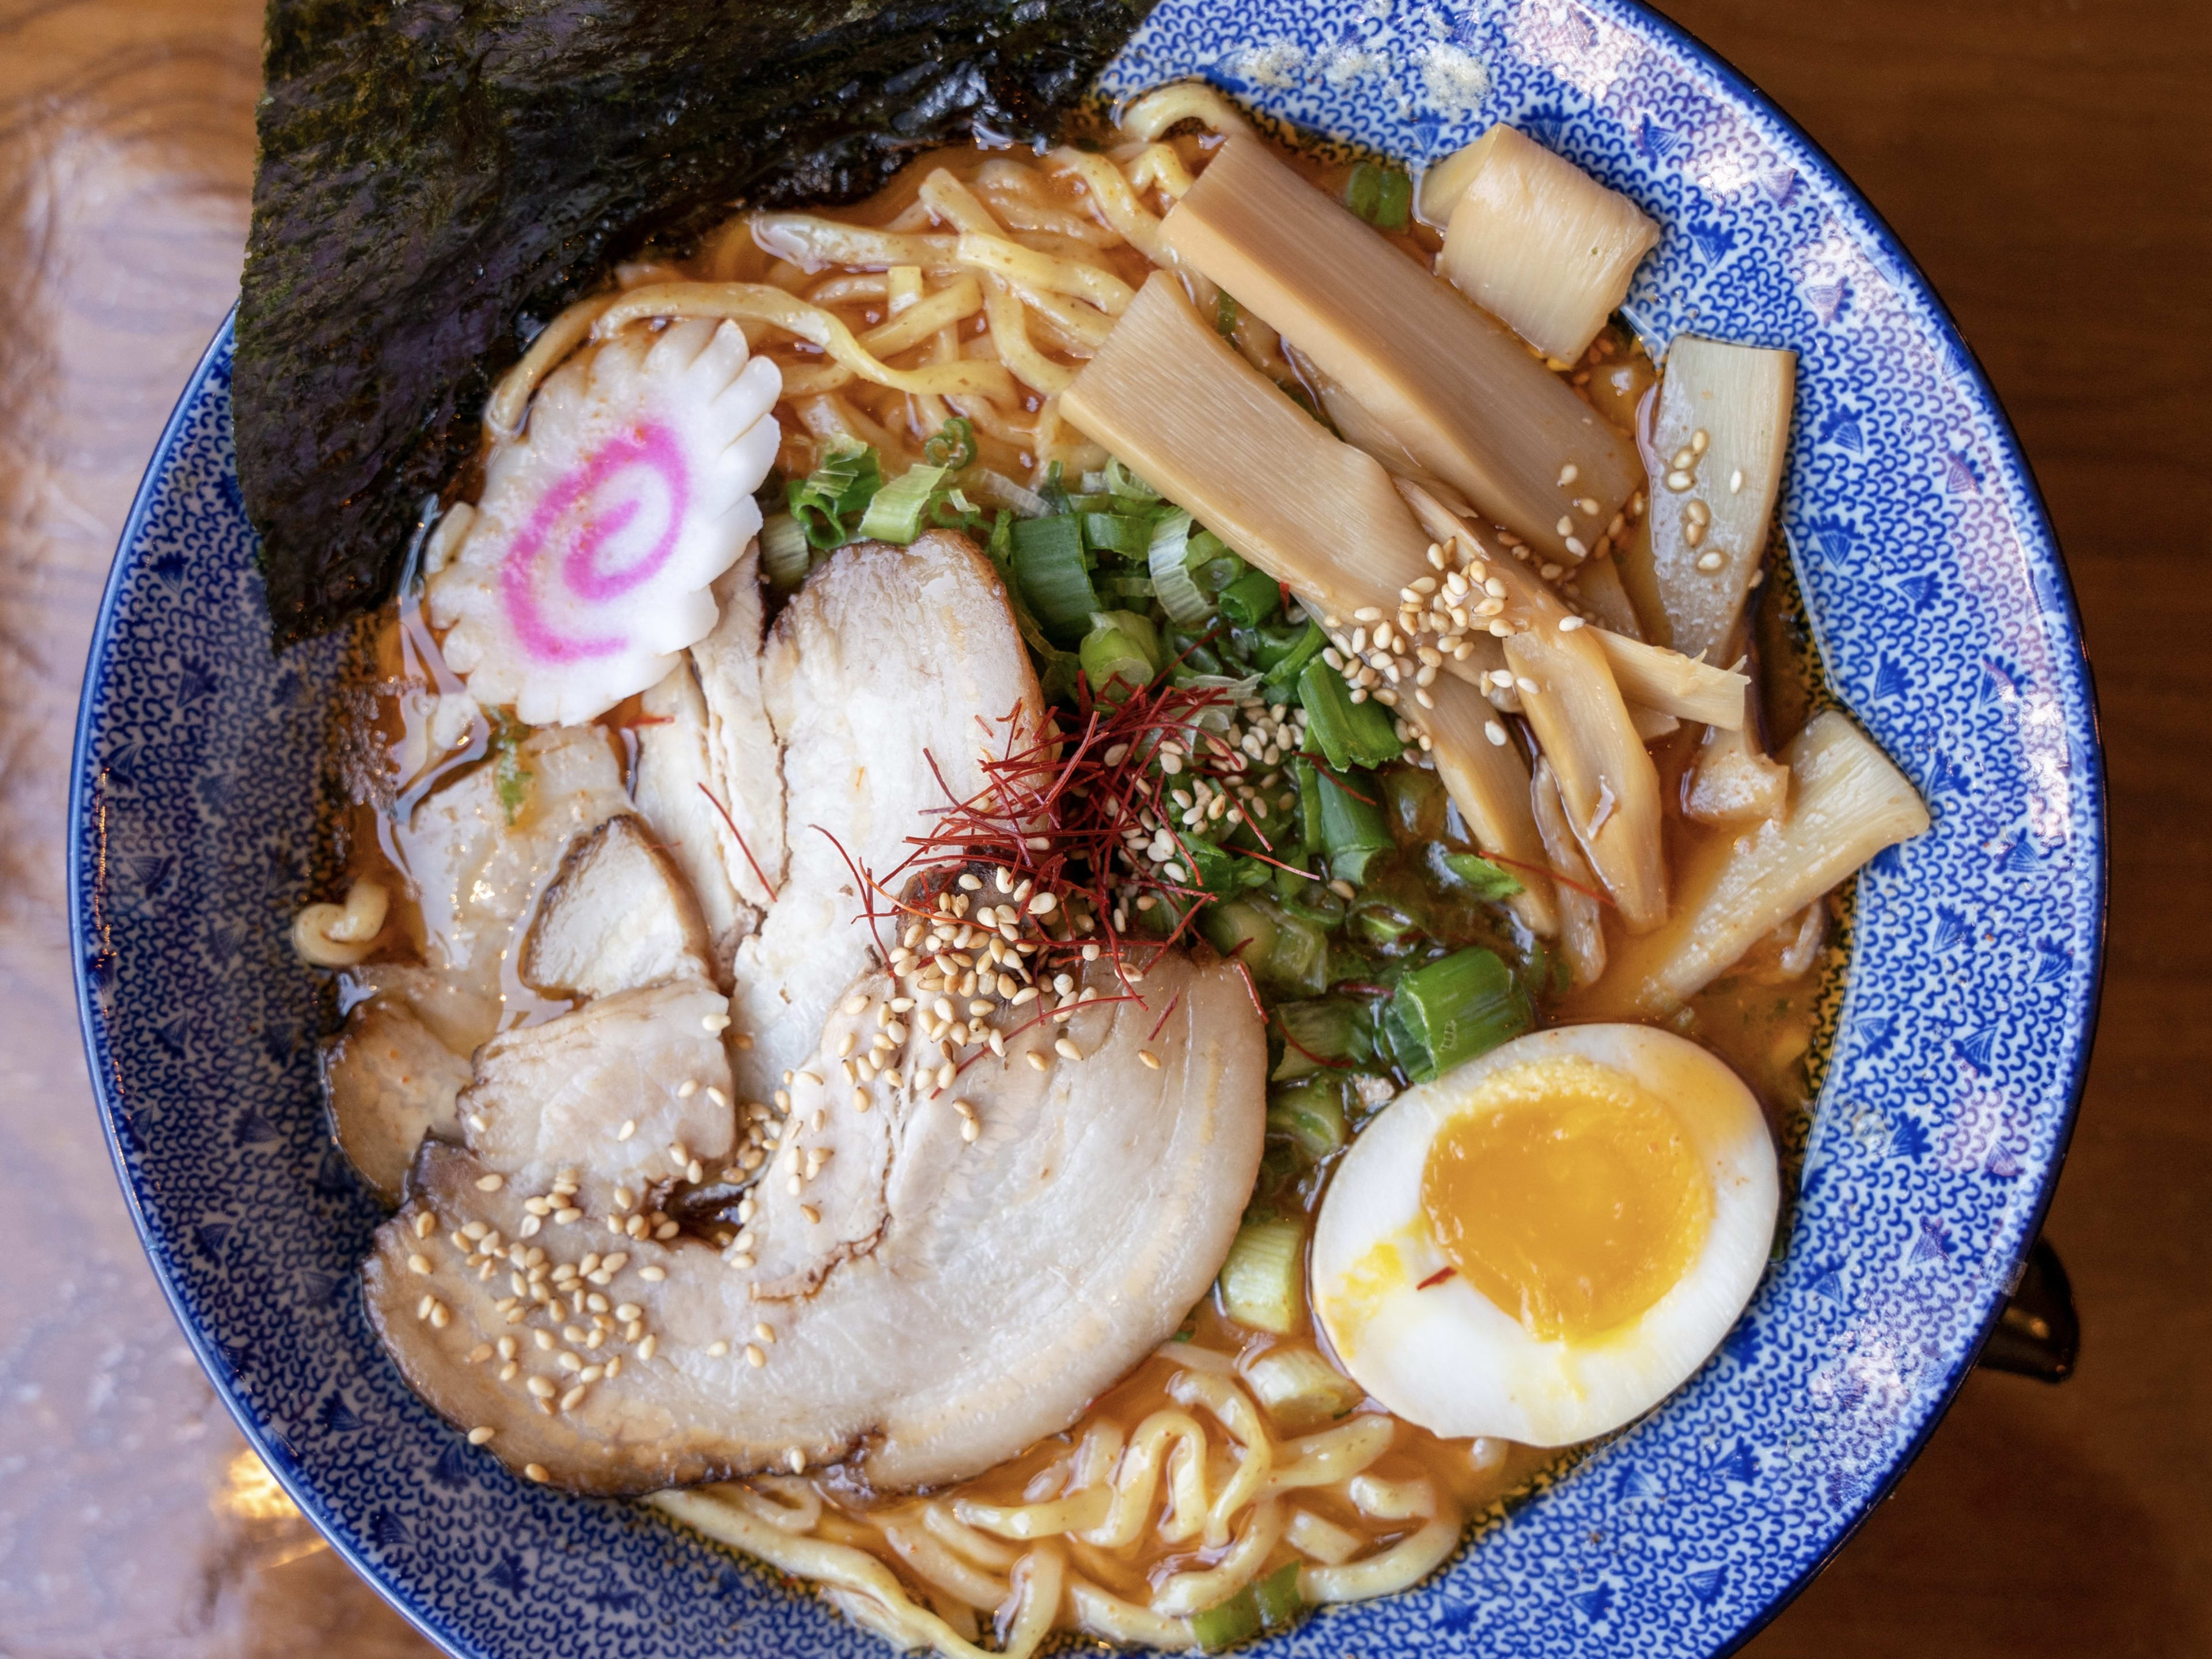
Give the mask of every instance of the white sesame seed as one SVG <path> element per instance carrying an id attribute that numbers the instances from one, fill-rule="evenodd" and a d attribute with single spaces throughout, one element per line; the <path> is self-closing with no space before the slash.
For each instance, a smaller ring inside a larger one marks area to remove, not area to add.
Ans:
<path id="1" fill-rule="evenodd" d="M 1711 572 L 1720 569 L 1725 562 L 1721 553 L 1716 550 L 1703 553 L 1697 561 L 1697 567 L 1700 571 Z"/>
<path id="2" fill-rule="evenodd" d="M 525 1465 L 524 1474 L 533 1482 L 544 1483 L 550 1480 L 550 1474 L 543 1465 L 534 1462 Z"/>
<path id="3" fill-rule="evenodd" d="M 1576 465 L 1570 463 L 1562 467 L 1558 480 L 1558 487 L 1565 488 L 1575 483 L 1578 476 L 1578 469 Z"/>
<path id="4" fill-rule="evenodd" d="M 468 1433 L 467 1439 L 471 1445 L 482 1446 L 494 1437 L 496 1430 L 489 1426 L 480 1426 L 471 1428 Z"/>
<path id="5" fill-rule="evenodd" d="M 1740 493 L 1745 481 L 1745 476 L 1741 468 L 1732 470 L 1729 486 L 1731 495 Z"/>
<path id="6" fill-rule="evenodd" d="M 1046 1070 L 1048 1063 L 1039 1051 L 1033 1048 L 1026 1052 L 1025 1058 L 1033 1069 L 1041 1073 Z"/>
<path id="7" fill-rule="evenodd" d="M 1678 493 L 1691 488 L 1694 482 L 1693 476 L 1686 471 L 1677 469 L 1668 472 L 1663 482 L 1668 489 Z"/>
<path id="8" fill-rule="evenodd" d="M 436 1226 L 436 1218 L 431 1212 L 426 1210 L 418 1213 L 415 1218 L 413 1224 L 414 1232 L 418 1238 L 426 1238 L 434 1232 Z"/>
<path id="9" fill-rule="evenodd" d="M 652 1359 L 657 1348 L 657 1334 L 647 1334 L 637 1346 L 637 1356 L 641 1360 L 648 1361 Z"/>
<path id="10" fill-rule="evenodd" d="M 1709 435 L 1706 430 L 1701 428 L 1694 431 L 1692 436 L 1690 447 L 1696 455 L 1702 456 L 1705 452 L 1709 444 Z"/>
<path id="11" fill-rule="evenodd" d="M 702 1029 L 710 1034 L 718 1035 L 727 1029 L 732 1022 L 730 1016 L 726 1013 L 711 1013 L 702 1018 Z"/>
<path id="12" fill-rule="evenodd" d="M 564 1412 L 572 1409 L 582 1401 L 587 1392 L 586 1387 L 580 1382 L 562 1395 L 558 1401 L 559 1408 Z"/>
<path id="13" fill-rule="evenodd" d="M 730 1344 L 726 1340 L 718 1339 L 708 1346 L 705 1351 L 709 1357 L 719 1358 L 726 1356 L 730 1351 Z"/>
<path id="14" fill-rule="evenodd" d="M 656 1265 L 650 1265 L 640 1269 L 640 1277 L 648 1282 L 659 1282 L 665 1279 L 666 1273 L 665 1269 Z"/>
<path id="15" fill-rule="evenodd" d="M 432 1265 L 428 1257 L 418 1253 L 409 1256 L 408 1262 L 410 1270 L 416 1273 L 427 1275 L 432 1272 Z"/>
<path id="16" fill-rule="evenodd" d="M 1509 741 L 1507 732 L 1500 722 L 1493 719 L 1486 721 L 1484 728 L 1486 737 L 1493 746 L 1504 746 Z"/>
<path id="17" fill-rule="evenodd" d="M 821 1218 L 818 1211 L 811 1206 L 803 1204 L 799 1206 L 801 1215 L 809 1225 L 819 1224 Z"/>
<path id="18" fill-rule="evenodd" d="M 526 1383 L 526 1389 L 533 1397 L 542 1400 L 550 1399 L 556 1391 L 554 1384 L 549 1380 L 542 1376 L 532 1376 Z"/>
<path id="19" fill-rule="evenodd" d="M 1574 615 L 1570 615 L 1561 618 L 1557 625 L 1560 633 L 1569 633 L 1577 630 L 1585 625 L 1583 617 Z"/>

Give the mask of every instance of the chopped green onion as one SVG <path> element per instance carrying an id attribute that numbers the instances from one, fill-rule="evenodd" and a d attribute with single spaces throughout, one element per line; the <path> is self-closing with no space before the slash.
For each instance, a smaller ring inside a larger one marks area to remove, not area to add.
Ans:
<path id="1" fill-rule="evenodd" d="M 1215 325 L 1217 332 L 1225 339 L 1232 339 L 1239 319 L 1239 303 L 1224 290 L 1218 293 L 1216 306 Z"/>
<path id="2" fill-rule="evenodd" d="M 1057 638 L 1077 639 L 1088 628 L 1091 614 L 1102 608 L 1085 564 L 1078 522 L 1073 516 L 1055 515 L 1041 519 L 1016 520 L 1012 526 L 1012 568 L 1024 599 L 1047 631 Z"/>
<path id="3" fill-rule="evenodd" d="M 814 552 L 805 530 L 794 515 L 782 512 L 765 519 L 760 534 L 761 562 L 773 586 L 787 592 L 800 586 L 809 571 Z"/>
<path id="4" fill-rule="evenodd" d="M 1102 597 L 1112 599 L 1132 599 L 1146 602 L 1156 597 L 1156 586 L 1150 577 L 1127 574 L 1115 574 L 1098 579 L 1095 584 Z"/>
<path id="5" fill-rule="evenodd" d="M 1079 655 L 1095 696 L 1105 696 L 1115 680 L 1123 683 L 1125 694 L 1148 685 L 1160 669 L 1161 653 L 1157 632 L 1148 618 L 1127 611 L 1092 612 L 1091 630 L 1082 640 Z"/>
<path id="6" fill-rule="evenodd" d="M 956 471 L 972 464 L 977 456 L 972 422 L 964 416 L 956 416 L 947 422 L 924 446 L 925 459 Z"/>
<path id="7" fill-rule="evenodd" d="M 1199 629 L 1212 618 L 1212 609 L 1191 577 L 1186 561 L 1193 523 L 1189 514 L 1176 511 L 1157 520 L 1149 540 L 1147 562 L 1158 600 L 1171 622 L 1184 629 Z"/>
<path id="8" fill-rule="evenodd" d="M 1416 1082 L 1427 1082 L 1531 1028 L 1533 1018 L 1526 996 L 1501 958 L 1486 950 L 1474 947 L 1403 975 L 1382 1014 L 1382 1028 L 1401 1068 Z"/>
<path id="9" fill-rule="evenodd" d="M 1355 166 L 1346 189 L 1346 204 L 1354 214 L 1382 230 L 1395 232 L 1407 229 L 1411 203 L 1411 180 L 1406 173 L 1363 161 Z"/>
<path id="10" fill-rule="evenodd" d="M 968 476 L 973 487 L 988 498 L 998 501 L 1022 518 L 1032 519 L 1048 516 L 1052 509 L 1043 497 L 1015 481 L 989 469 L 980 469 Z"/>
<path id="11" fill-rule="evenodd" d="M 865 510 L 883 482 L 877 451 L 864 445 L 833 449 L 823 457 L 808 477 L 787 483 L 787 504 L 815 548 L 828 551 L 853 538 L 845 520 Z"/>
<path id="12" fill-rule="evenodd" d="M 1108 491 L 1116 495 L 1146 503 L 1158 502 L 1162 498 L 1158 491 L 1131 471 L 1117 458 L 1109 458 L 1103 477 Z"/>
<path id="13" fill-rule="evenodd" d="M 1288 915 L 1269 899 L 1255 895 L 1215 904 L 1205 912 L 1201 922 L 1206 937 L 1218 952 L 1242 960 L 1258 979 L 1273 988 L 1297 994 L 1318 995 L 1328 984 L 1328 946 L 1325 932 L 1312 923 Z M 1243 860 L 1254 870 L 1266 870 L 1255 860 Z"/>
<path id="14" fill-rule="evenodd" d="M 1254 661 L 1271 678 L 1293 677 L 1327 641 L 1317 625 L 1310 622 L 1260 628 L 1254 648 Z"/>
<path id="15" fill-rule="evenodd" d="M 1288 1138 L 1309 1162 L 1318 1163 L 1343 1147 L 1346 1139 L 1342 1085 L 1332 1073 L 1310 1072 L 1289 1087 L 1271 1094 L 1266 1120 L 1268 1131 Z"/>
<path id="16" fill-rule="evenodd" d="M 1271 877 L 1267 867 L 1199 836 L 1186 832 L 1182 845 L 1188 854 L 1196 884 L 1220 897 L 1232 897 L 1267 884 Z"/>
<path id="17" fill-rule="evenodd" d="M 1255 628 L 1276 613 L 1281 603 L 1280 587 L 1277 580 L 1262 571 L 1253 569 L 1247 571 L 1219 592 L 1218 605 L 1224 618 L 1236 627 Z"/>
<path id="18" fill-rule="evenodd" d="M 1303 1271 L 1304 1228 L 1297 1220 L 1278 1220 L 1247 1224 L 1240 1228 L 1222 1268 L 1218 1280 L 1224 1312 L 1233 1321 L 1253 1328 L 1288 1335 L 1297 1328 L 1304 1310 Z"/>
<path id="19" fill-rule="evenodd" d="M 1149 517 L 1114 513 L 1085 512 L 1079 515 L 1085 544 L 1091 550 L 1109 552 L 1132 558 L 1146 557 L 1150 545 L 1152 526 Z"/>
<path id="20" fill-rule="evenodd" d="M 1364 1391 L 1330 1364 L 1314 1349 L 1298 1345 L 1279 1345 L 1239 1367 L 1252 1391 L 1278 1426 L 1294 1434 L 1322 1426 L 1355 1410 L 1364 1397 Z M 1266 1585 L 1284 1576 L 1290 1577 L 1291 1590 L 1296 1589 L 1295 1561 L 1258 1587 L 1259 1595 L 1268 1595 Z M 1303 1606 L 1300 1601 L 1277 1616 L 1277 1623 L 1293 1616 Z"/>
<path id="21" fill-rule="evenodd" d="M 1362 940 L 1387 951 L 1417 943 L 1422 931 L 1420 921 L 1396 905 L 1380 901 L 1371 901 L 1356 907 L 1351 915 L 1353 925 Z"/>
<path id="22" fill-rule="evenodd" d="M 493 713 L 489 745 L 495 757 L 494 772 L 495 793 L 508 823 L 513 824 L 529 799 L 534 775 L 521 757 L 521 745 L 528 734 L 528 728 L 502 708 Z"/>
<path id="23" fill-rule="evenodd" d="M 1353 704 L 1343 677 L 1324 661 L 1310 660 L 1299 673 L 1298 698 L 1309 714 L 1309 732 L 1334 769 L 1342 771 L 1352 766 L 1376 767 L 1399 757 L 1404 749 L 1389 711 L 1371 698 Z"/>
<path id="24" fill-rule="evenodd" d="M 1332 998 L 1279 1003 L 1273 1011 L 1282 1026 L 1286 1038 L 1283 1057 L 1272 1075 L 1274 1081 L 1285 1081 L 1302 1077 L 1332 1061 L 1345 1061 L 1356 1069 L 1373 1060 L 1373 1044 L 1364 1009 L 1350 1000 Z"/>
<path id="25" fill-rule="evenodd" d="M 1268 1630 L 1279 1630 L 1295 1621 L 1305 1606 L 1300 1589 L 1301 1562 L 1289 1561 L 1252 1587 L 1262 1622 Z M 1358 1395 L 1357 1387 L 1340 1379 L 1339 1397 L 1348 1389 Z M 1356 1407 L 1359 1399 L 1354 1396 L 1350 1404 Z"/>
<path id="26" fill-rule="evenodd" d="M 1350 773 L 1342 782 L 1329 772 L 1316 768 L 1314 773 L 1319 817 L 1317 844 L 1328 855 L 1331 874 L 1338 879 L 1356 884 L 1363 879 L 1374 857 L 1391 850 L 1395 845 L 1380 806 L 1374 803 L 1374 780 L 1362 773 Z"/>
<path id="27" fill-rule="evenodd" d="M 879 489 L 872 496 L 856 532 L 858 538 L 879 540 L 902 545 L 910 544 L 922 530 L 925 510 L 930 506 L 932 497 L 951 470 L 944 465 L 915 465 Z"/>
<path id="28" fill-rule="evenodd" d="M 1457 878 L 1474 890 L 1475 897 L 1487 901 L 1498 901 L 1510 898 L 1524 891 L 1523 884 L 1512 873 L 1480 855 L 1470 854 L 1446 854 L 1440 861 Z"/>
<path id="29" fill-rule="evenodd" d="M 1226 1601 L 1192 1615 L 1189 1621 L 1193 1638 L 1200 1650 L 1208 1654 L 1220 1652 L 1261 1632 L 1261 1619 L 1254 1587 L 1248 1585 Z"/>

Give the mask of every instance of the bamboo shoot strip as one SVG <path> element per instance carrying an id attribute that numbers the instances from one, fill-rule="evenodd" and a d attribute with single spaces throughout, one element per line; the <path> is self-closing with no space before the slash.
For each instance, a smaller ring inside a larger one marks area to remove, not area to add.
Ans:
<path id="1" fill-rule="evenodd" d="M 1652 567 L 1668 634 L 1658 641 L 1687 655 L 1718 654 L 1735 625 L 1763 554 L 1786 450 L 1795 380 L 1796 354 L 1680 335 L 1669 349 L 1657 404 L 1653 446 L 1667 469 L 1651 480 L 1650 526 Z"/>
<path id="2" fill-rule="evenodd" d="M 1549 763 L 1540 762 L 1533 776 L 1531 791 L 1534 820 L 1553 868 L 1559 877 L 1560 939 L 1577 988 L 1594 984 L 1602 976 L 1607 961 L 1607 948 L 1597 901 L 1588 890 L 1596 881 L 1569 823 Z"/>
<path id="3" fill-rule="evenodd" d="M 1594 629 L 1624 697 L 1641 707 L 1670 714 L 1680 719 L 1725 728 L 1740 726 L 1744 719 L 1748 677 L 1735 671 L 1721 669 L 1669 650 L 1599 629 Z"/>
<path id="4" fill-rule="evenodd" d="M 1450 195 L 1447 234 L 1438 268 L 1468 298 L 1505 322 L 1553 361 L 1574 363 L 1625 297 L 1633 270 L 1659 238 L 1659 227 L 1626 197 L 1601 185 L 1574 165 L 1502 123 L 1437 168 L 1430 179 L 1438 197 Z"/>
<path id="5" fill-rule="evenodd" d="M 1430 534 L 1457 550 L 1462 563 L 1481 564 L 1504 589 L 1504 650 L 1527 718 L 1557 776 L 1561 797 L 1588 856 L 1632 932 L 1658 927 L 1668 913 L 1658 778 L 1595 635 L 1520 562 L 1486 550 L 1473 529 L 1420 487 L 1401 480 L 1399 486 Z"/>
<path id="6" fill-rule="evenodd" d="M 1647 1018 L 1668 1014 L 1732 966 L 1754 942 L 1830 890 L 1881 849 L 1926 831 L 1931 820 L 1911 784 L 1844 715 L 1832 710 L 1816 715 L 1784 753 L 1791 775 L 1790 806 L 1784 814 L 1738 835 L 1716 834 L 1694 850 L 1685 864 L 1680 903 L 1664 927 L 1620 946 L 1605 978 L 1577 1013 L 1599 1018 Z"/>
<path id="7" fill-rule="evenodd" d="M 1486 514 L 1557 558 L 1579 559 L 1643 479 L 1634 444 L 1532 357 L 1515 337 L 1298 175 L 1254 137 L 1231 137 L 1163 222 L 1164 238 L 1184 258 L 1274 326 L 1376 416 L 1423 465 L 1461 490 Z"/>
<path id="8" fill-rule="evenodd" d="M 1392 602 L 1400 588 L 1430 573 L 1425 538 L 1378 462 L 1330 434 L 1241 356 L 1191 307 L 1173 276 L 1163 271 L 1149 276 L 1098 353 L 1079 373 L 1060 404 L 1066 418 L 1204 524 L 1249 562 L 1316 600 L 1326 613 L 1348 617 L 1363 606 Z"/>
<path id="9" fill-rule="evenodd" d="M 1559 931 L 1559 921 L 1552 884 L 1537 872 L 1552 867 L 1532 810 L 1529 771 L 1502 717 L 1473 687 L 1460 681 L 1439 678 L 1430 689 L 1433 708 L 1418 712 L 1421 728 L 1430 738 L 1437 775 L 1483 852 L 1499 854 L 1523 884 L 1523 890 L 1507 903 L 1534 933 L 1549 937 Z"/>

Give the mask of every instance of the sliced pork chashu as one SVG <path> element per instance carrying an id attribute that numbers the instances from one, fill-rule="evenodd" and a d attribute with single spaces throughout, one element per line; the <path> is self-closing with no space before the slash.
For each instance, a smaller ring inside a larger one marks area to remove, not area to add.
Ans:
<path id="1" fill-rule="evenodd" d="M 458 1139 L 457 1094 L 471 1081 L 470 1062 L 428 1029 L 405 1000 L 376 995 L 356 1011 L 339 1036 L 325 1046 L 322 1056 L 322 1079 L 331 1133 L 344 1155 L 388 1206 L 400 1203 L 403 1182 L 425 1135 Z"/>
<path id="2" fill-rule="evenodd" d="M 781 873 L 784 854 L 782 782 L 778 745 L 762 699 L 760 671 L 763 616 L 757 577 L 757 547 L 713 586 L 720 611 L 717 625 L 643 701 L 647 720 L 638 727 L 638 757 L 635 777 L 635 802 L 692 889 L 708 932 L 717 973 L 726 985 L 738 941 L 755 927 Z"/>
<path id="3" fill-rule="evenodd" d="M 627 808 L 620 770 L 606 733 L 599 727 L 570 727 L 538 732 L 520 744 L 507 770 L 507 800 L 501 800 L 499 763 L 486 763 L 426 799 L 394 837 L 408 876 L 419 895 L 421 963 L 367 964 L 347 976 L 369 995 L 352 1006 L 344 1028 L 323 1050 L 321 1071 L 326 1110 L 341 1150 L 387 1203 L 398 1203 L 402 1179 L 424 1133 L 453 1134 L 454 1093 L 468 1081 L 470 1055 L 496 1028 L 501 1000 L 501 963 L 520 921 L 580 830 L 588 832 Z"/>
<path id="4" fill-rule="evenodd" d="M 1144 1005 L 1103 1003 L 1010 1041 L 1004 1061 L 986 1053 L 947 1091 L 933 1096 L 879 1076 L 856 1093 L 817 1060 L 797 1084 L 790 1128 L 746 1231 L 723 1252 L 694 1237 L 615 1241 L 598 1212 L 520 1237 L 531 1220 L 522 1182 L 484 1183 L 485 1164 L 457 1148 L 425 1147 L 410 1206 L 383 1229 L 364 1273 L 371 1315 L 410 1384 L 463 1430 L 491 1430 L 488 1446 L 512 1467 L 580 1491 L 617 1494 L 849 1458 L 884 1490 L 952 1480 L 989 1467 L 1067 1424 L 1176 1326 L 1219 1268 L 1255 1177 L 1263 1138 L 1266 1050 L 1263 1030 L 1235 973 L 1169 957 L 1146 976 Z M 854 1021 L 869 1030 L 889 982 L 872 976 L 854 988 L 866 1001 L 823 1033 L 831 1053 Z M 1087 1059 L 1064 1060 L 1052 1045 L 1062 1031 Z"/>
<path id="5" fill-rule="evenodd" d="M 979 758 L 1006 751 L 1010 716 L 1032 738 L 1043 713 L 1038 685 L 995 569 L 966 538 L 933 531 L 906 548 L 869 543 L 842 550 L 817 570 L 779 617 L 762 653 L 760 684 L 769 720 L 783 751 L 785 872 L 757 932 L 737 951 L 732 1013 L 755 1045 L 735 1058 L 744 1097 L 765 1101 L 814 1047 L 831 1006 L 869 963 L 872 939 L 854 865 L 884 880 L 906 860 L 949 799 L 972 797 L 988 782 Z M 720 701 L 708 683 L 708 707 Z"/>
<path id="6" fill-rule="evenodd" d="M 679 979 L 713 980 L 710 940 L 690 891 L 638 815 L 622 812 L 575 839 L 539 902 L 523 950 L 522 976 L 537 988 L 592 997 Z"/>

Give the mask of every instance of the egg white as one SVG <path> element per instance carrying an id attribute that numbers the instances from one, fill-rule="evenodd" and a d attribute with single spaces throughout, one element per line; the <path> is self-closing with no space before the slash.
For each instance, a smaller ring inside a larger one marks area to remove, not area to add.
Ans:
<path id="1" fill-rule="evenodd" d="M 1318 1218 L 1310 1258 L 1310 1294 L 1317 1322 L 1351 1376 L 1396 1414 L 1447 1438 L 1485 1435 L 1542 1447 L 1570 1444 L 1606 1432 L 1641 1415 L 1680 1385 L 1716 1348 L 1749 1300 L 1769 1257 L 1779 1196 L 1775 1149 L 1756 1100 L 1729 1066 L 1692 1042 L 1666 1032 L 1633 1024 L 1589 1024 L 1532 1032 L 1399 1097 L 1360 1133 L 1335 1170 Z M 1431 1231 L 1421 1200 L 1422 1176 L 1434 1136 L 1461 1111 L 1475 1085 L 1507 1070 L 1574 1057 L 1625 1073 L 1669 1108 L 1712 1185 L 1712 1218 L 1703 1247 L 1680 1279 L 1638 1317 L 1588 1342 L 1540 1339 L 1456 1273 L 1425 1290 L 1418 1286 L 1451 1265 Z"/>

